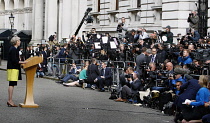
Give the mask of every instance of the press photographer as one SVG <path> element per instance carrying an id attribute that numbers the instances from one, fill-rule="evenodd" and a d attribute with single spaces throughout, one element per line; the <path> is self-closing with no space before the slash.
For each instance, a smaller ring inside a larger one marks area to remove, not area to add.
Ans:
<path id="1" fill-rule="evenodd" d="M 145 28 L 140 28 L 138 31 L 139 35 L 139 39 L 148 39 L 149 37 L 149 35 L 147 33 Z"/>
<path id="2" fill-rule="evenodd" d="M 183 52 L 183 56 L 179 56 L 178 59 L 178 64 L 180 65 L 191 64 L 192 62 L 192 58 L 191 60 L 189 53 L 191 52 L 187 49 L 184 49 Z"/>
<path id="3" fill-rule="evenodd" d="M 187 82 L 186 81 L 183 76 L 186 74 L 189 74 L 191 72 L 187 69 L 179 68 L 175 68 L 174 71 L 174 76 L 172 77 L 170 77 L 171 82 L 170 80 L 169 83 L 170 81 L 169 86 L 169 87 L 172 91 L 173 89 L 173 91 L 176 95 L 177 91 L 177 90 L 175 86 L 177 81 L 181 81 L 183 84 Z"/>
<path id="4" fill-rule="evenodd" d="M 187 38 L 194 43 L 197 43 L 198 42 L 200 38 L 200 34 L 198 33 L 199 32 L 193 29 L 190 29 L 190 33 L 187 34 Z"/>
<path id="5" fill-rule="evenodd" d="M 134 99 L 132 98 L 136 95 L 134 94 L 137 94 L 142 85 L 141 82 L 138 78 L 138 77 L 137 73 L 133 73 L 133 79 L 129 78 L 128 79 L 130 86 L 124 85 L 121 92 L 121 97 L 120 97 L 114 101 L 119 102 L 126 102 L 130 99 Z"/>
<path id="6" fill-rule="evenodd" d="M 125 17 L 122 17 L 121 19 L 121 23 L 118 24 L 117 29 L 118 34 L 118 38 L 121 40 L 124 38 L 126 33 L 128 29 L 127 24 L 125 22 Z"/>
<path id="7" fill-rule="evenodd" d="M 148 88 L 152 87 L 156 85 L 155 81 L 158 77 L 158 74 L 156 70 L 156 66 L 155 63 L 151 62 L 149 63 L 149 67 L 147 68 L 146 69 L 147 72 L 145 82 L 145 87 Z"/>
<path id="8" fill-rule="evenodd" d="M 172 44 L 173 42 L 173 33 L 171 32 L 171 28 L 168 24 L 168 26 L 166 26 L 165 31 L 164 31 L 159 34 L 162 38 L 163 41 L 163 37 L 166 37 L 168 39 L 163 43 L 168 43 Z"/>
<path id="9" fill-rule="evenodd" d="M 189 24 L 189 26 L 190 28 L 198 31 L 198 26 L 199 18 L 196 11 L 191 11 L 193 12 L 189 13 L 189 16 L 187 21 Z"/>

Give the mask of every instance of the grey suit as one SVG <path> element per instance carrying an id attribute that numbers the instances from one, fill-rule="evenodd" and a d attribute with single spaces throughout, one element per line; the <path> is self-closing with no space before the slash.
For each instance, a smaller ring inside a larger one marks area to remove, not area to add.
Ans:
<path id="1" fill-rule="evenodd" d="M 145 61 L 146 63 L 146 58 L 145 54 L 141 53 L 143 54 L 141 54 L 136 57 L 136 62 L 137 68 L 136 70 L 139 74 L 140 75 L 144 74 L 142 72 L 143 67 L 142 69 L 141 66 Z"/>

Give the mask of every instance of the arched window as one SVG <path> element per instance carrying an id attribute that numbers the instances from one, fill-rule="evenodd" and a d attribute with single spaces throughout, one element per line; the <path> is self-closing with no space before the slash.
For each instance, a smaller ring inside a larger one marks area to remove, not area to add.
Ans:
<path id="1" fill-rule="evenodd" d="M 116 10 L 119 10 L 119 0 L 116 0 Z"/>
<path id="2" fill-rule="evenodd" d="M 97 8 L 98 6 L 97 11 L 100 12 L 100 0 L 96 1 L 98 2 L 98 5 Z"/>
<path id="3" fill-rule="evenodd" d="M 141 0 L 137 0 L 137 8 L 140 8 L 141 6 Z"/>
<path id="4" fill-rule="evenodd" d="M 23 7 L 24 9 L 24 0 L 19 0 L 18 8 L 22 9 Z"/>
<path id="5" fill-rule="evenodd" d="M 14 10 L 14 0 L 10 0 L 9 3 L 8 9 L 12 10 L 13 8 Z"/>
<path id="6" fill-rule="evenodd" d="M 5 9 L 5 4 L 4 0 L 1 0 L 0 5 L 0 11 L 4 11 Z"/>
<path id="7" fill-rule="evenodd" d="M 33 0 L 29 0 L 29 7 L 32 7 L 33 5 Z"/>

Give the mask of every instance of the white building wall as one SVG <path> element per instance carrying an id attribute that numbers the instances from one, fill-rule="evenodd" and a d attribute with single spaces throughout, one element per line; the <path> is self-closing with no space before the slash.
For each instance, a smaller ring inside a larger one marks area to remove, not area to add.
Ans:
<path id="1" fill-rule="evenodd" d="M 197 10 L 196 4 L 194 3 L 199 1 L 197 0 L 178 0 L 180 1 L 174 0 L 141 0 L 141 7 L 137 9 L 137 1 L 135 0 L 119 0 L 119 10 L 113 10 L 113 9 L 115 5 L 113 5 L 115 0 L 100 0 L 100 12 L 97 12 L 97 1 L 99 0 L 87 0 L 88 4 L 86 5 L 89 7 L 93 7 L 93 13 L 92 11 L 93 16 L 95 19 L 99 18 L 99 23 L 94 22 L 92 25 L 86 26 L 87 31 L 92 28 L 95 27 L 98 32 L 104 32 L 106 31 L 111 32 L 112 35 L 116 36 L 116 29 L 117 25 L 120 20 L 121 17 L 125 17 L 127 22 L 129 26 L 128 25 L 129 30 L 134 29 L 138 29 L 136 28 L 142 27 L 146 28 L 149 32 L 153 32 L 155 30 L 164 30 L 167 25 L 171 25 L 171 30 L 174 34 L 175 37 L 180 32 L 183 36 L 186 32 L 186 28 L 189 28 L 189 24 L 187 20 L 189 13 L 193 10 Z M 114 19 L 116 17 L 118 18 L 118 22 L 115 22 Z M 210 20 L 209 18 L 208 21 L 208 27 L 210 27 Z M 210 11 L 209 9 L 208 16 L 210 18 Z M 210 2 L 208 4 L 209 8 L 210 6 Z"/>
<path id="2" fill-rule="evenodd" d="M 9 18 L 11 11 L 15 17 L 15 24 L 14 26 L 18 31 L 23 30 L 32 30 L 32 42 L 36 43 L 40 43 L 42 39 L 48 40 L 48 37 L 56 31 L 59 42 L 63 38 L 68 38 L 74 34 L 82 19 L 87 8 L 89 7 L 93 8 L 92 13 L 94 20 L 93 24 L 83 25 L 79 32 L 78 36 L 81 36 L 81 32 L 85 30 L 88 31 L 92 28 L 96 28 L 98 32 L 110 32 L 114 36 L 116 36 L 116 29 L 117 25 L 120 21 L 120 17 L 125 17 L 128 24 L 129 30 L 133 29 L 137 29 L 141 27 L 146 28 L 150 33 L 154 30 L 163 30 L 168 25 L 170 25 L 175 36 L 179 33 L 184 34 L 189 25 L 187 22 L 187 18 L 190 11 L 196 10 L 195 1 L 199 1 L 197 0 L 141 0 L 141 7 L 137 9 L 137 0 L 119 0 L 119 10 L 116 10 L 116 0 L 100 0 L 100 13 L 98 10 L 98 0 L 0 0 L 0 28 L 10 28 Z M 208 29 L 210 26 L 210 9 L 208 12 Z M 210 1 L 208 5 L 210 8 Z"/>

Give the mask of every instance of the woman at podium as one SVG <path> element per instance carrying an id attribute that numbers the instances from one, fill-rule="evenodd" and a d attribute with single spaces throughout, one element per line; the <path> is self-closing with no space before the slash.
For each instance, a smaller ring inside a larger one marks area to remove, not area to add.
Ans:
<path id="1" fill-rule="evenodd" d="M 22 79 L 21 76 L 21 69 L 20 64 L 24 64 L 25 63 L 24 61 L 20 61 L 19 51 L 19 47 L 21 42 L 19 37 L 18 36 L 14 36 L 11 40 L 11 45 L 12 45 L 9 50 L 8 56 L 7 67 L 7 79 L 9 82 L 8 94 L 8 98 L 7 105 L 10 107 L 17 107 L 17 105 L 15 105 L 12 99 L 13 94 L 14 86 L 17 86 L 17 81 Z"/>

